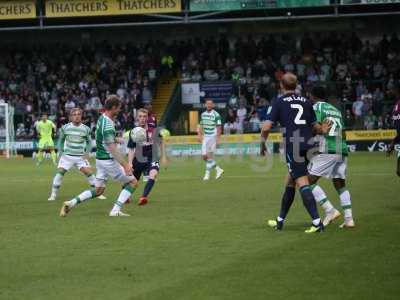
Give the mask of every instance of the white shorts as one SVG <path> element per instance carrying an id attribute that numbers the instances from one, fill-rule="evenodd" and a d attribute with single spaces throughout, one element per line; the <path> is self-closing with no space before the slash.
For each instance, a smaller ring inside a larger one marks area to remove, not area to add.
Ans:
<path id="1" fill-rule="evenodd" d="M 320 154 L 312 158 L 308 166 L 308 170 L 309 174 L 321 177 L 332 178 L 339 178 L 344 179 L 346 178 L 347 158 L 341 155 L 333 154 Z"/>
<path id="2" fill-rule="evenodd" d="M 202 149 L 201 151 L 202 155 L 206 155 L 208 153 L 214 153 L 216 149 L 216 136 L 204 136 L 203 139 L 202 145 Z"/>
<path id="3" fill-rule="evenodd" d="M 73 156 L 65 154 L 63 154 L 60 159 L 58 164 L 58 168 L 62 168 L 66 170 L 66 171 L 70 170 L 70 169 L 75 166 L 79 171 L 82 168 L 87 168 L 91 167 L 89 161 L 85 159 L 81 156 Z"/>
<path id="4" fill-rule="evenodd" d="M 110 178 L 117 181 L 121 182 L 123 185 L 130 182 L 136 180 L 133 175 L 129 176 L 126 175 L 124 170 L 122 166 L 116 161 L 112 159 L 106 160 L 100 160 L 96 159 L 96 168 L 97 170 L 95 187 L 105 187 L 106 181 Z"/>

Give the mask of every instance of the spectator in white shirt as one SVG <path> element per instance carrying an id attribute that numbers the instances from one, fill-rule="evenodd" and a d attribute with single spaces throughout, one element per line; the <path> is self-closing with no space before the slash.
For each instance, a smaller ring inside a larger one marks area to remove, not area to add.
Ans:
<path id="1" fill-rule="evenodd" d="M 363 124 L 362 125 L 363 116 L 363 112 L 364 102 L 360 99 L 362 98 L 357 98 L 357 100 L 353 103 L 352 108 L 353 113 L 355 117 L 355 125 L 357 129 L 361 129 Z"/>
<path id="2" fill-rule="evenodd" d="M 239 132 L 242 133 L 243 131 L 244 126 L 244 122 L 246 118 L 247 114 L 247 110 L 243 103 L 241 103 L 238 110 L 237 111 L 237 115 L 239 128 Z"/>
<path id="3" fill-rule="evenodd" d="M 147 104 L 152 102 L 152 93 L 150 89 L 146 86 L 143 88 L 142 95 L 142 100 L 144 104 Z"/>

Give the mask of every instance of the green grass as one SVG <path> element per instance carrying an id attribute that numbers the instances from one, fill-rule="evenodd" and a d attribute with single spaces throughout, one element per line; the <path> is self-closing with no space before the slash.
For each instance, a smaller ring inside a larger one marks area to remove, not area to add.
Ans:
<path id="1" fill-rule="evenodd" d="M 328 227 L 325 233 L 309 236 L 302 232 L 310 222 L 298 196 L 289 216 L 284 232 L 274 232 L 265 226 L 265 218 L 277 216 L 286 166 L 276 160 L 270 172 L 255 172 L 252 168 L 260 163 L 252 159 L 224 159 L 220 161 L 226 172 L 222 181 L 202 182 L 203 165 L 199 159 L 175 160 L 161 175 L 152 192 L 150 205 L 141 207 L 131 204 L 125 210 L 132 214 L 132 218 L 111 218 L 107 216 L 119 189 L 118 183 L 110 183 L 106 193 L 108 200 L 93 200 L 78 207 L 65 219 L 58 217 L 61 201 L 72 197 L 87 187 L 85 178 L 74 171 L 66 175 L 58 202 L 49 203 L 47 199 L 54 169 L 49 162 L 37 169 L 31 159 L 0 161 L 0 299 L 234 299 L 382 299 L 397 299 L 400 291 L 400 179 L 395 176 L 395 160 L 386 158 L 383 154 L 352 154 L 349 164 L 348 185 L 352 194 L 357 229 L 349 231 L 338 230 L 338 222 Z M 323 179 L 322 184 L 333 202 L 338 206 L 337 195 L 329 182 Z"/>

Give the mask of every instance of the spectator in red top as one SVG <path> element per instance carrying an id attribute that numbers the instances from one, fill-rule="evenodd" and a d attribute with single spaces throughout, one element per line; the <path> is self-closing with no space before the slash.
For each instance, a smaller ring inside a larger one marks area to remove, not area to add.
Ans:
<path id="1" fill-rule="evenodd" d="M 149 128 L 152 128 L 153 130 L 154 131 L 157 126 L 157 120 L 156 116 L 153 112 L 152 110 L 152 106 L 149 102 L 148 104 L 145 104 L 145 108 L 148 112 L 147 124 Z"/>

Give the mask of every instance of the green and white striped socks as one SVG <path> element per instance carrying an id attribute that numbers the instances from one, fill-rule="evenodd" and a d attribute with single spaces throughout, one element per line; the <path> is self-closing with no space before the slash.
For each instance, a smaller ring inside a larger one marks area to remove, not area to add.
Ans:
<path id="1" fill-rule="evenodd" d="M 88 174 L 90 175 L 86 175 L 88 181 L 91 187 L 94 188 L 95 186 L 95 176 L 92 174 Z"/>
<path id="2" fill-rule="evenodd" d="M 321 207 L 322 207 L 326 214 L 330 212 L 334 208 L 332 204 L 327 197 L 327 196 L 320 186 L 316 184 L 310 186 L 312 190 L 312 192 L 317 203 L 319 203 Z"/>
<path id="3" fill-rule="evenodd" d="M 52 190 L 51 195 L 54 196 L 55 199 L 57 195 L 62 183 L 63 177 L 65 173 L 65 171 L 57 171 L 56 175 L 54 176 L 52 186 Z"/>
<path id="4" fill-rule="evenodd" d="M 134 192 L 135 190 L 135 188 L 134 188 L 128 184 L 126 185 L 125 185 L 119 195 L 119 196 L 112 209 L 112 211 L 119 211 Z"/>
<path id="5" fill-rule="evenodd" d="M 93 189 L 87 190 L 83 192 L 76 197 L 74 199 L 70 200 L 70 205 L 73 207 L 85 201 L 96 197 L 96 191 L 93 187 Z"/>
<path id="6" fill-rule="evenodd" d="M 345 219 L 352 219 L 352 207 L 351 196 L 349 192 L 346 188 L 342 188 L 337 190 L 338 194 L 339 194 L 341 206 L 344 212 L 344 215 Z"/>

